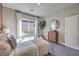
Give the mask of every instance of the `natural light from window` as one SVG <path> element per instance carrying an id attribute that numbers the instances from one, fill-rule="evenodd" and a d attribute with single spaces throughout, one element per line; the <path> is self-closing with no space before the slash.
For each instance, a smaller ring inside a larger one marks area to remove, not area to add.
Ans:
<path id="1" fill-rule="evenodd" d="M 35 30 L 36 32 L 35 27 L 35 20 L 33 20 L 23 19 L 19 21 L 19 39 L 18 37 L 17 42 L 23 42 L 33 40 L 35 36 Z"/>

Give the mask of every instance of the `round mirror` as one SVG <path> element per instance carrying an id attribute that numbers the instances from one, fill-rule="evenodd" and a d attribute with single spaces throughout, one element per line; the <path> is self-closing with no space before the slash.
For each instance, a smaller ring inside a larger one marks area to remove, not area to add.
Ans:
<path id="1" fill-rule="evenodd" d="M 59 28 L 60 24 L 58 20 L 57 19 L 53 19 L 50 24 L 50 27 L 51 31 L 55 31 Z"/>

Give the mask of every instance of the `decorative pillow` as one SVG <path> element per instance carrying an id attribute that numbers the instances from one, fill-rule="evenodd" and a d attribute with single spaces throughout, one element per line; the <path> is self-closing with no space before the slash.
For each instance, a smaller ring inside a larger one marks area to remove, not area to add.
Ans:
<path id="1" fill-rule="evenodd" d="M 8 39 L 8 41 L 12 48 L 15 49 L 17 44 L 16 45 L 16 40 L 14 36 L 12 34 Z"/>
<path id="2" fill-rule="evenodd" d="M 9 43 L 2 41 L 0 41 L 0 56 L 9 55 L 11 52 L 11 47 Z"/>
<path id="3" fill-rule="evenodd" d="M 0 55 L 9 55 L 11 51 L 11 46 L 8 42 L 8 39 L 6 33 L 0 32 Z"/>
<path id="4" fill-rule="evenodd" d="M 0 41 L 8 41 L 7 36 L 7 35 L 2 32 L 0 32 Z"/>

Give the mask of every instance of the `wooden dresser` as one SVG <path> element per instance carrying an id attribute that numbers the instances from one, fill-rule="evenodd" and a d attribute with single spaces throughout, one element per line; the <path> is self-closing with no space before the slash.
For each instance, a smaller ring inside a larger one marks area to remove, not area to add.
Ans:
<path id="1" fill-rule="evenodd" d="M 58 32 L 56 31 L 52 32 L 48 32 L 48 40 L 54 42 L 58 43 Z"/>

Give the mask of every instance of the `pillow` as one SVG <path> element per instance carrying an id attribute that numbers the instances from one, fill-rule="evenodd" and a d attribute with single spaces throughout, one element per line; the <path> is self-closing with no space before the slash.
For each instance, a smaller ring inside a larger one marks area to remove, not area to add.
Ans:
<path id="1" fill-rule="evenodd" d="M 15 37 L 12 35 L 8 38 L 8 41 L 12 48 L 15 49 L 16 47 L 17 46 Z"/>
<path id="2" fill-rule="evenodd" d="M 0 41 L 0 56 L 9 55 L 11 52 L 11 47 L 9 43 L 8 42 Z"/>
<path id="3" fill-rule="evenodd" d="M 8 39 L 6 33 L 0 32 L 0 55 L 9 55 L 11 51 L 11 46 L 8 42 Z"/>
<path id="4" fill-rule="evenodd" d="M 8 41 L 7 36 L 7 35 L 2 32 L 0 32 L 0 41 Z"/>

